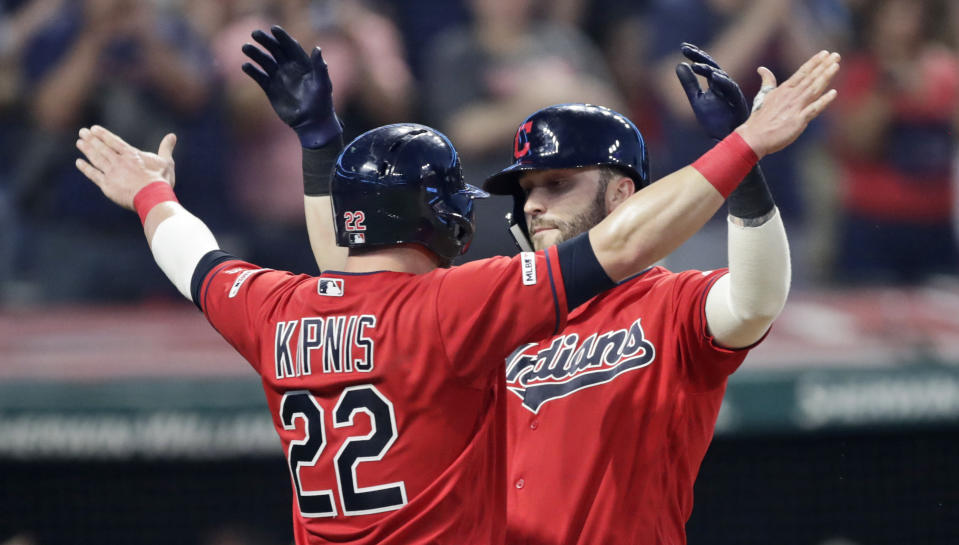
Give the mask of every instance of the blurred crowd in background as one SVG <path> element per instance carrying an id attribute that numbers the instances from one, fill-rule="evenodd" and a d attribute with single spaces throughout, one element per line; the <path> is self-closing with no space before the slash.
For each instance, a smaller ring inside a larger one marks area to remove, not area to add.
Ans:
<path id="1" fill-rule="evenodd" d="M 137 301 L 177 297 L 152 260 L 134 215 L 109 203 L 74 167 L 77 129 L 94 123 L 104 125 L 138 147 L 154 151 L 164 133 L 176 132 L 177 193 L 182 203 L 210 226 L 224 249 L 263 266 L 317 274 L 304 227 L 299 145 L 294 133 L 277 119 L 261 90 L 239 69 L 245 59 L 240 50 L 252 30 L 279 23 L 307 48 L 320 45 L 331 70 L 335 105 L 349 139 L 375 126 L 400 121 L 424 122 L 447 133 L 460 151 L 468 182 L 476 184 L 509 163 L 513 136 L 520 122 L 539 107 L 562 102 L 589 102 L 610 106 L 634 119 L 647 141 L 654 180 L 692 161 L 712 144 L 698 127 L 674 73 L 681 41 L 693 42 L 709 51 L 752 98 L 758 89 L 757 65 L 769 66 L 782 81 L 816 50 L 829 49 L 843 53 L 836 104 L 795 145 L 762 161 L 793 246 L 794 282 L 800 287 L 920 283 L 957 274 L 955 177 L 959 84 L 959 3 L 939 0 L 0 0 L 0 305 Z M 720 213 L 703 231 L 666 261 L 671 268 L 714 268 L 725 263 L 725 214 Z M 479 233 L 466 259 L 516 252 L 501 217 L 509 208 L 506 198 L 494 198 L 478 206 Z"/>

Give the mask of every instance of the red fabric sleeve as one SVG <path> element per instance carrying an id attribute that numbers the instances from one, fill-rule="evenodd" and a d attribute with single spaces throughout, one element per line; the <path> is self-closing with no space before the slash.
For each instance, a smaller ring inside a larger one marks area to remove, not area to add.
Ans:
<path id="1" fill-rule="evenodd" d="M 718 344 L 708 330 L 705 312 L 705 303 L 709 290 L 719 278 L 728 273 L 728 269 L 724 268 L 711 271 L 688 271 L 678 274 L 673 289 L 674 315 L 676 322 L 674 330 L 678 332 L 677 339 L 679 346 L 681 373 L 685 381 L 692 391 L 708 391 L 724 384 L 725 380 L 739 367 L 752 347 L 733 349 L 724 347 Z"/>
<path id="2" fill-rule="evenodd" d="M 555 245 L 543 252 L 524 252 L 512 258 L 501 257 L 474 262 L 452 269 L 445 276 L 437 293 L 438 300 L 436 304 L 439 325 L 445 349 L 456 372 L 465 377 L 485 376 L 494 365 L 504 365 L 505 358 L 513 348 L 527 342 L 540 340 L 556 333 L 565 327 L 567 316 L 566 294 Z M 476 358 L 456 358 L 466 350 L 487 351 L 489 346 L 502 347 L 502 357 L 492 358 L 488 361 L 480 361 Z M 464 362 L 477 362 L 473 368 L 469 364 L 463 369 Z"/>
<path id="3" fill-rule="evenodd" d="M 198 303 L 212 326 L 245 358 L 260 372 L 258 365 L 262 329 L 268 325 L 270 313 L 284 294 L 295 287 L 295 276 L 290 273 L 263 268 L 238 260 L 230 260 L 215 266 L 205 277 L 200 290 Z"/>

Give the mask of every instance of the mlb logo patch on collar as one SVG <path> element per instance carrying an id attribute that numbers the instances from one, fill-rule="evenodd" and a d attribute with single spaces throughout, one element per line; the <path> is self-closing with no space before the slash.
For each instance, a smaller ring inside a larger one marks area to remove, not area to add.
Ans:
<path id="1" fill-rule="evenodd" d="M 328 279 L 326 278 L 320 278 L 318 282 L 318 294 L 328 296 L 343 296 L 344 290 L 344 280 L 335 278 Z"/>
<path id="2" fill-rule="evenodd" d="M 522 284 L 528 286 L 537 284 L 537 280 L 535 254 L 532 252 L 521 252 L 521 268 Z"/>

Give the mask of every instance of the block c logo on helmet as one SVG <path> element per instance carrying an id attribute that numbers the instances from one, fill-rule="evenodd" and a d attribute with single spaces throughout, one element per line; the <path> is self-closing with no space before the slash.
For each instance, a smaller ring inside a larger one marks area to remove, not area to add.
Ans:
<path id="1" fill-rule="evenodd" d="M 533 121 L 531 120 L 520 126 L 514 140 L 514 159 L 517 159 L 529 153 L 530 145 L 528 138 L 528 133 L 532 127 Z"/>

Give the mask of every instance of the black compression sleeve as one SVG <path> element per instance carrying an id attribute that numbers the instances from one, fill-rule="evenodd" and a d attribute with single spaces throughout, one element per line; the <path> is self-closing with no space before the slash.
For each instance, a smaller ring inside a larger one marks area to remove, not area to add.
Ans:
<path id="1" fill-rule="evenodd" d="M 757 164 L 730 195 L 727 200 L 729 215 L 740 218 L 747 219 L 757 218 L 765 215 L 773 209 L 774 205 L 773 199 L 760 166 Z"/>
<path id="2" fill-rule="evenodd" d="M 304 194 L 310 196 L 324 196 L 329 194 L 330 180 L 336 160 L 344 146 L 342 134 L 321 148 L 302 148 L 303 158 L 302 162 L 304 186 Z"/>
<path id="3" fill-rule="evenodd" d="M 557 251 L 566 292 L 567 310 L 571 311 L 583 303 L 602 292 L 608 290 L 616 285 L 608 276 L 598 261 L 593 250 L 587 233 L 583 233 L 558 245 Z"/>
<path id="4" fill-rule="evenodd" d="M 201 295 L 200 291 L 204 281 L 209 273 L 218 265 L 223 262 L 236 259 L 233 255 L 218 249 L 210 251 L 201 258 L 194 271 L 191 281 L 191 296 L 195 305 L 203 312 L 200 299 Z"/>

